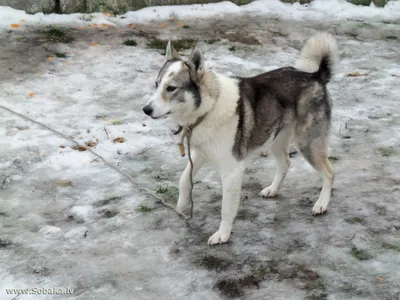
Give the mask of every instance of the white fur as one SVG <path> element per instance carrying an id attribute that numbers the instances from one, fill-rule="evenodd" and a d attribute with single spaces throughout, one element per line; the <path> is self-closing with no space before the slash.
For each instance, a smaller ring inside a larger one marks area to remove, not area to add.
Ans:
<path id="1" fill-rule="evenodd" d="M 323 57 L 328 55 L 329 59 L 330 67 L 333 68 L 334 64 L 337 59 L 338 53 L 338 48 L 337 43 L 333 36 L 329 33 L 321 32 L 308 39 L 304 45 L 301 51 L 299 59 L 296 63 L 295 68 L 301 71 L 312 73 L 318 71 L 320 63 Z"/>
<path id="2" fill-rule="evenodd" d="M 169 75 L 173 72 L 178 73 L 181 69 L 183 65 L 179 62 L 175 62 L 169 67 L 167 72 L 160 83 L 156 91 L 151 98 L 147 103 L 147 105 L 151 105 L 153 109 L 152 118 L 158 118 L 162 117 L 167 114 L 170 110 L 170 102 L 166 101 L 162 98 L 162 94 L 166 92 L 167 98 L 169 93 L 165 91 L 165 87 L 171 83 L 171 79 Z"/>
<path id="3" fill-rule="evenodd" d="M 238 117 L 235 113 L 239 96 L 239 92 L 237 80 L 216 74 L 221 96 L 216 100 L 207 99 L 202 99 L 202 106 L 204 101 L 213 101 L 213 108 L 208 114 L 206 118 L 199 126 L 194 129 L 192 139 L 192 144 L 194 147 L 194 152 L 192 157 L 194 165 L 193 176 L 206 161 L 215 166 L 220 174 L 223 186 L 223 194 L 221 214 L 221 222 L 218 231 L 211 236 L 208 242 L 210 245 L 227 242 L 229 239 L 234 219 L 235 219 L 239 205 L 242 178 L 244 171 L 244 161 L 238 161 L 233 157 L 232 152 L 237 125 Z M 188 164 L 180 180 L 180 192 L 177 207 L 180 212 L 189 206 L 190 180 L 190 165 Z"/>

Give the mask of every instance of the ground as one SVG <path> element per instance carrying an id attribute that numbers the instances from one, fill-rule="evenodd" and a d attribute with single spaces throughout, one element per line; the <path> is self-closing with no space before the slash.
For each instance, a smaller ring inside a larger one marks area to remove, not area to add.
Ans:
<path id="1" fill-rule="evenodd" d="M 241 206 L 229 244 L 207 247 L 207 239 L 219 227 L 222 183 L 212 166 L 205 166 L 195 178 L 193 219 L 184 222 L 174 211 L 134 185 L 87 150 L 48 130 L 0 108 L 0 262 L 0 299 L 144 299 L 330 299 L 400 299 L 400 172 L 400 102 L 398 98 L 400 81 L 399 52 L 400 23 L 349 21 L 300 21 L 243 14 L 220 18 L 171 20 L 161 24 L 154 22 L 116 28 L 72 28 L 33 26 L 21 31 L 11 31 L 0 36 L 0 104 L 47 125 L 91 149 L 110 163 L 130 175 L 137 183 L 172 203 L 176 203 L 179 177 L 187 161 L 178 154 L 177 139 L 170 131 L 177 126 L 168 120 L 150 120 L 140 110 L 153 92 L 156 75 L 164 60 L 161 39 L 196 39 L 207 60 L 207 66 L 221 73 L 248 76 L 294 63 L 306 38 L 319 30 L 326 30 L 334 34 L 340 46 L 340 57 L 333 80 L 328 86 L 333 102 L 333 120 L 329 152 L 336 171 L 333 194 L 327 215 L 313 216 L 311 210 L 321 188 L 319 177 L 296 152 L 292 152 L 292 165 L 279 196 L 273 199 L 260 199 L 259 192 L 272 181 L 275 171 L 273 157 L 256 156 L 248 163 L 243 185 Z M 6 288 L 74 288 L 72 295 L 7 295 Z M 190 41 L 180 41 L 182 55 L 190 54 Z"/>

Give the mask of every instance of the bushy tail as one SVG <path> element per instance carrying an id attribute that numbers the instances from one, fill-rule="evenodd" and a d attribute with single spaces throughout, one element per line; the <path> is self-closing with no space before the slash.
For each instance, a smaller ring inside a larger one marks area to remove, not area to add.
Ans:
<path id="1" fill-rule="evenodd" d="M 328 83 L 331 78 L 333 72 L 333 68 L 337 58 L 338 54 L 338 48 L 337 43 L 333 36 L 329 33 L 321 32 L 308 39 L 301 50 L 300 57 L 296 63 L 296 68 L 301 71 L 312 73 L 315 73 L 316 77 L 324 83 Z"/>

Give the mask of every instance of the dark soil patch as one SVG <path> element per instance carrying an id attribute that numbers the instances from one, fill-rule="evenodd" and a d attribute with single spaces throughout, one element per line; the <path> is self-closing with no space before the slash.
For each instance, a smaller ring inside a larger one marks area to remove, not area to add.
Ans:
<path id="1" fill-rule="evenodd" d="M 95 207 L 100 207 L 111 204 L 116 203 L 118 203 L 122 198 L 119 196 L 113 196 L 113 197 L 103 200 L 97 202 L 92 205 Z"/>
<path id="2" fill-rule="evenodd" d="M 364 222 L 364 218 L 360 217 L 354 217 L 346 219 L 345 220 L 346 222 L 351 224 L 355 224 L 358 223 L 363 224 Z"/>
<path id="3" fill-rule="evenodd" d="M 243 296 L 245 293 L 245 289 L 252 288 L 259 288 L 261 282 L 267 278 L 267 274 L 271 272 L 271 268 L 268 264 L 264 266 L 261 266 L 252 270 L 249 274 L 242 276 L 229 276 L 222 279 L 218 280 L 214 286 L 214 290 L 215 289 L 219 290 L 223 295 L 229 298 L 237 298 Z"/>
<path id="4" fill-rule="evenodd" d="M 226 33 L 222 35 L 223 37 L 224 38 L 231 42 L 236 42 L 241 43 L 247 45 L 259 45 L 261 44 L 256 38 L 252 36 L 248 33 L 244 32 L 236 32 L 234 33 Z"/>
<path id="5" fill-rule="evenodd" d="M 256 219 L 259 215 L 260 214 L 247 209 L 241 209 L 238 213 L 236 217 L 236 219 L 241 220 L 252 220 Z"/>
<path id="6" fill-rule="evenodd" d="M 33 273 L 38 275 L 45 276 L 49 276 L 51 273 L 50 269 L 49 269 L 46 267 L 38 267 L 40 268 L 35 268 L 33 269 Z"/>
<path id="7" fill-rule="evenodd" d="M 115 210 L 103 210 L 105 211 L 101 211 L 102 216 L 106 218 L 112 218 L 119 214 L 119 212 Z"/>
<path id="8" fill-rule="evenodd" d="M 140 205 L 138 209 L 136 210 L 139 212 L 145 213 L 148 212 L 152 211 L 152 208 L 145 205 Z"/>
<path id="9" fill-rule="evenodd" d="M 46 40 L 50 42 L 61 43 L 69 43 L 73 41 L 75 39 L 73 38 L 67 34 L 67 31 L 59 28 L 54 28 L 56 27 L 52 28 L 51 28 L 44 32 L 44 33 L 46 36 Z"/>
<path id="10" fill-rule="evenodd" d="M 351 255 L 357 259 L 361 261 L 366 260 L 368 260 L 372 258 L 372 255 L 368 252 L 364 250 L 353 247 L 351 250 Z"/>
<path id="11" fill-rule="evenodd" d="M 383 243 L 382 246 L 384 248 L 392 250 L 399 252 L 400 252 L 400 244 L 395 244 Z"/>
<path id="12" fill-rule="evenodd" d="M 12 243 L 9 241 L 5 241 L 7 240 L 0 239 L 0 249 L 6 248 L 7 247 L 11 245 Z"/>
<path id="13" fill-rule="evenodd" d="M 137 42 L 133 40 L 125 40 L 123 44 L 127 46 L 137 46 Z"/>

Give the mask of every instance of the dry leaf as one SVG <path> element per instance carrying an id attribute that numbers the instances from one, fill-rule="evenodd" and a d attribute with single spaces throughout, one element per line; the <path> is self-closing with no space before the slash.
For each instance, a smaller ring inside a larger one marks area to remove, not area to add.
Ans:
<path id="1" fill-rule="evenodd" d="M 76 150 L 82 152 L 87 150 L 87 148 L 80 146 L 76 146 L 71 149 Z"/>
<path id="2" fill-rule="evenodd" d="M 268 152 L 262 152 L 261 155 L 263 157 L 268 157 Z"/>
<path id="3" fill-rule="evenodd" d="M 39 156 L 41 157 L 45 157 L 47 155 L 44 153 L 40 153 Z"/>
<path id="4" fill-rule="evenodd" d="M 42 73 L 39 71 L 38 71 L 34 74 L 38 74 L 38 75 Z"/>
<path id="5" fill-rule="evenodd" d="M 54 61 L 55 59 L 56 58 L 49 56 L 51 57 L 48 57 L 49 62 L 50 61 Z"/>
<path id="6" fill-rule="evenodd" d="M 18 29 L 16 28 L 20 28 L 21 25 L 19 24 L 11 24 L 11 28 Z"/>
<path id="7" fill-rule="evenodd" d="M 97 43 L 94 43 L 90 44 L 90 46 L 99 46 L 99 44 Z"/>
<path id="8" fill-rule="evenodd" d="M 165 24 L 164 23 L 160 23 L 160 27 L 165 27 Z"/>
<path id="9" fill-rule="evenodd" d="M 182 27 L 184 26 L 184 23 L 179 23 L 178 25 Z"/>
<path id="10" fill-rule="evenodd" d="M 94 23 L 91 25 L 94 27 L 98 27 L 98 24 Z"/>
<path id="11" fill-rule="evenodd" d="M 62 145 L 58 147 L 60 147 L 60 148 L 64 149 L 66 147 Z"/>
<path id="12" fill-rule="evenodd" d="M 349 73 L 345 76 L 350 77 L 355 77 L 362 76 L 366 76 L 369 74 L 365 73 L 353 72 L 351 73 Z"/>
<path id="13" fill-rule="evenodd" d="M 116 32 L 119 32 L 117 33 L 121 32 L 121 31 L 117 29 Z"/>
<path id="14" fill-rule="evenodd" d="M 25 19 L 21 19 L 20 22 L 25 22 L 26 20 Z"/>
<path id="15" fill-rule="evenodd" d="M 382 277 L 376 277 L 376 280 L 379 281 L 384 281 L 384 278 Z"/>
<path id="16" fill-rule="evenodd" d="M 33 97 L 34 95 L 33 91 L 32 93 L 31 91 L 28 95 L 29 97 Z"/>
<path id="17" fill-rule="evenodd" d="M 94 147 L 98 144 L 95 142 L 86 142 L 85 145 L 89 147 Z"/>
<path id="18" fill-rule="evenodd" d="M 112 26 L 106 23 L 102 23 L 102 26 L 105 27 L 109 27 Z"/>
<path id="19" fill-rule="evenodd" d="M 72 181 L 70 180 L 57 180 L 56 183 L 57 186 L 61 187 L 65 187 L 72 186 Z"/>
<path id="20" fill-rule="evenodd" d="M 114 15 L 110 13 L 106 13 L 107 16 L 110 17 Z"/>
<path id="21" fill-rule="evenodd" d="M 108 118 L 104 118 L 104 121 L 108 121 L 109 119 Z"/>
<path id="22" fill-rule="evenodd" d="M 114 142 L 115 144 L 115 142 L 122 143 L 126 141 L 123 137 L 119 137 L 113 140 Z"/>

